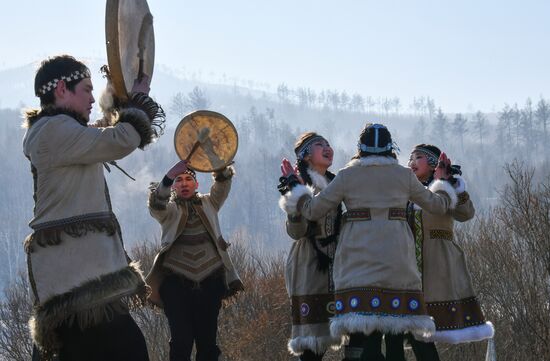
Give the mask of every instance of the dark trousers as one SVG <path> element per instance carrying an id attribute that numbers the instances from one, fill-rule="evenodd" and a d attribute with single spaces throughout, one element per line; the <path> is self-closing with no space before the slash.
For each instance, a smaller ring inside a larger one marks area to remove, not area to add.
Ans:
<path id="1" fill-rule="evenodd" d="M 321 361 L 324 355 L 324 352 L 320 354 L 316 354 L 316 353 L 310 350 L 306 350 L 300 355 L 299 360 L 302 361 Z"/>
<path id="2" fill-rule="evenodd" d="M 404 350 L 404 335 L 402 334 L 395 335 L 391 334 L 385 334 L 386 358 L 387 361 L 406 361 Z"/>
<path id="3" fill-rule="evenodd" d="M 440 359 L 435 345 L 433 342 L 427 343 L 416 340 L 413 336 L 408 336 L 410 342 L 417 361 L 440 361 Z"/>
<path id="4" fill-rule="evenodd" d="M 196 361 L 216 361 L 221 353 L 216 341 L 218 316 L 225 289 L 223 278 L 219 275 L 210 277 L 201 282 L 199 288 L 192 282 L 171 273 L 165 278 L 159 290 L 164 307 L 164 311 L 167 317 L 171 333 L 170 348 L 170 361 L 189 361 L 194 342 L 196 346 Z"/>
<path id="5" fill-rule="evenodd" d="M 59 361 L 149 361 L 145 340 L 141 331 L 133 319 L 129 314 L 120 314 L 115 316 L 111 321 L 106 322 L 81 330 L 76 322 L 70 326 L 62 325 L 57 330 L 59 336 L 63 344 L 62 348 L 59 353 Z"/>
<path id="6" fill-rule="evenodd" d="M 345 348 L 345 361 L 384 361 L 385 359 L 381 351 L 382 333 L 378 332 L 374 332 L 367 336 L 361 333 L 357 333 L 351 334 L 349 343 Z"/>

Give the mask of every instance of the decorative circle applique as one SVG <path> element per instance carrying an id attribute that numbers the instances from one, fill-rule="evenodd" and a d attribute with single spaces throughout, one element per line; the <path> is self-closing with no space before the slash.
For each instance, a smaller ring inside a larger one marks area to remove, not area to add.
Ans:
<path id="1" fill-rule="evenodd" d="M 341 300 L 337 300 L 335 303 L 335 307 L 337 311 L 342 311 L 344 307 L 344 305 L 342 301 Z"/>
<path id="2" fill-rule="evenodd" d="M 452 307 L 451 310 L 452 312 L 456 312 L 456 308 L 454 307 Z"/>
<path id="3" fill-rule="evenodd" d="M 468 315 L 465 317 L 467 321 L 470 321 L 471 320 L 471 316 Z"/>
<path id="4" fill-rule="evenodd" d="M 308 304 L 306 303 L 302 303 L 300 307 L 300 315 L 304 317 L 308 315 L 310 311 L 310 308 Z"/>
<path id="5" fill-rule="evenodd" d="M 416 311 L 419 307 L 419 301 L 413 298 L 411 298 L 408 303 L 408 306 L 411 311 Z"/>
<path id="6" fill-rule="evenodd" d="M 327 304 L 326 309 L 328 313 L 334 314 L 336 310 L 335 307 L 335 303 L 336 302 L 332 301 L 328 303 Z"/>
<path id="7" fill-rule="evenodd" d="M 392 299 L 391 303 L 391 307 L 394 309 L 400 308 L 399 307 L 401 303 L 400 304 L 400 299 L 397 297 L 396 297 Z"/>
<path id="8" fill-rule="evenodd" d="M 381 302 L 379 298 L 375 296 L 371 299 L 370 303 L 373 308 L 378 308 L 380 306 Z"/>
<path id="9" fill-rule="evenodd" d="M 349 303 L 352 309 L 353 308 L 357 308 L 359 304 L 359 298 L 357 297 L 352 297 L 349 302 Z"/>

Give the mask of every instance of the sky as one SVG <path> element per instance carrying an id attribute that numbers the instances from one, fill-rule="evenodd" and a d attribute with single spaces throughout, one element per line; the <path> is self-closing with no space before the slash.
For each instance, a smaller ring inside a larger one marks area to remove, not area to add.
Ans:
<path id="1" fill-rule="evenodd" d="M 411 104 L 413 97 L 430 96 L 446 112 L 495 111 L 506 103 L 523 105 L 529 96 L 536 102 L 541 97 L 550 98 L 550 20 L 550 2 L 543 0 L 463 0 L 459 1 L 435 0 L 285 0 L 269 1 L 247 0 L 148 0 L 154 19 L 156 50 L 155 66 L 167 66 L 186 76 L 194 75 L 202 80 L 241 79 L 274 92 L 281 82 L 292 88 L 309 87 L 317 91 L 327 89 L 376 97 L 400 97 L 405 105 Z M 105 1 L 35 0 L 0 0 L 2 7 L 0 14 L 0 70 L 27 64 L 58 53 L 68 53 L 79 58 L 106 58 L 104 25 Z"/>

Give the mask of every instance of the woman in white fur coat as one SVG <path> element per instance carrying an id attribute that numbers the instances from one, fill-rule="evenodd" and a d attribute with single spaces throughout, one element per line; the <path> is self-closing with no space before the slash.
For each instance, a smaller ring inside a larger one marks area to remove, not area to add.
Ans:
<path id="1" fill-rule="evenodd" d="M 330 331 L 333 337 L 351 336 L 345 351 L 345 360 L 384 360 L 381 351 L 381 334 L 402 335 L 407 332 L 421 336 L 430 336 L 435 330 L 435 326 L 425 307 L 420 274 L 417 267 L 412 233 L 406 219 L 406 206 L 409 199 L 435 214 L 444 214 L 456 204 L 457 198 L 454 189 L 448 181 L 438 180 L 427 190 L 417 179 L 410 169 L 400 166 L 395 157 L 391 135 L 385 126 L 377 124 L 367 124 L 360 135 L 357 158 L 352 160 L 321 193 L 314 195 L 313 188 L 298 184 L 285 197 L 284 207 L 288 214 L 300 213 L 303 217 L 314 221 L 320 219 L 343 202 L 347 210 L 341 231 L 334 261 L 335 306 L 336 316 L 331 319 Z M 441 158 L 442 166 L 436 169 L 436 178 L 447 178 L 447 161 L 444 153 Z M 386 359 L 404 360 L 402 345 L 399 349 L 386 351 Z M 292 175 L 293 169 L 288 162 L 281 165 L 285 174 Z"/>
<path id="2" fill-rule="evenodd" d="M 341 207 L 337 205 L 323 217 L 314 222 L 306 219 L 298 213 L 289 214 L 286 223 L 286 229 L 289 236 L 294 240 L 287 259 L 285 280 L 288 293 L 291 299 L 292 319 L 292 334 L 288 346 L 290 352 L 295 355 L 299 355 L 301 361 L 309 361 L 322 360 L 324 354 L 329 347 L 340 347 L 341 338 L 330 336 L 329 318 L 334 315 L 334 303 L 332 275 L 332 266 L 336 245 L 337 235 L 341 217 Z M 314 132 L 308 132 L 301 135 L 297 141 L 294 149 L 297 159 L 297 170 L 306 184 L 312 187 L 315 193 L 322 191 L 336 175 L 328 171 L 333 162 L 333 150 L 326 139 Z M 284 183 L 279 188 L 284 194 L 288 189 Z M 282 196 L 280 201 L 284 203 L 286 198 Z"/>
<path id="3" fill-rule="evenodd" d="M 455 221 L 462 222 L 472 219 L 475 211 L 466 188 L 466 183 L 461 177 L 455 176 L 456 181 L 455 185 L 458 195 L 457 207 L 443 215 L 434 214 L 413 203 L 409 204 L 407 214 L 415 240 L 418 267 L 422 275 L 424 296 L 428 312 L 434 319 L 436 327 L 436 333 L 424 342 L 413 340 L 412 347 L 418 360 L 435 361 L 439 360 L 434 341 L 454 344 L 477 341 L 492 338 L 494 333 L 492 324 L 486 321 L 475 294 L 463 251 L 454 240 L 453 230 Z M 411 152 L 409 166 L 421 182 L 428 188 L 434 181 L 434 171 L 441 152 L 435 145 L 419 144 Z"/>

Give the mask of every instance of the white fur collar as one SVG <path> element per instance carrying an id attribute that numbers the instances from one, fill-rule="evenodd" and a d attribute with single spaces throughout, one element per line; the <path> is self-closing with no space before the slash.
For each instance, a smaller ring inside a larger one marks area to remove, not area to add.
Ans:
<path id="1" fill-rule="evenodd" d="M 457 180 L 456 184 L 454 186 L 454 192 L 450 192 L 449 194 L 451 198 L 452 202 L 450 203 L 452 203 L 454 198 L 453 194 L 457 195 L 462 193 L 466 191 L 466 183 L 464 179 L 462 177 L 458 176 L 454 176 Z M 425 188 L 430 188 L 430 189 L 436 185 L 433 184 L 437 181 L 435 179 Z M 420 210 L 422 209 L 419 205 L 415 204 L 413 204 L 414 209 L 416 210 Z M 446 189 L 450 191 L 451 188 Z M 453 207 L 451 208 L 454 208 L 454 204 Z"/>
<path id="2" fill-rule="evenodd" d="M 311 179 L 314 186 L 322 190 L 326 188 L 328 185 L 328 181 L 326 177 L 327 176 L 322 175 L 318 172 L 313 169 L 309 168 L 308 167 L 307 172 Z"/>
<path id="3" fill-rule="evenodd" d="M 355 165 L 364 166 L 370 166 L 389 165 L 398 164 L 397 159 L 389 156 L 369 156 L 365 157 L 362 157 L 358 159 L 354 159 L 347 164 L 347 166 L 357 166 Z"/>

